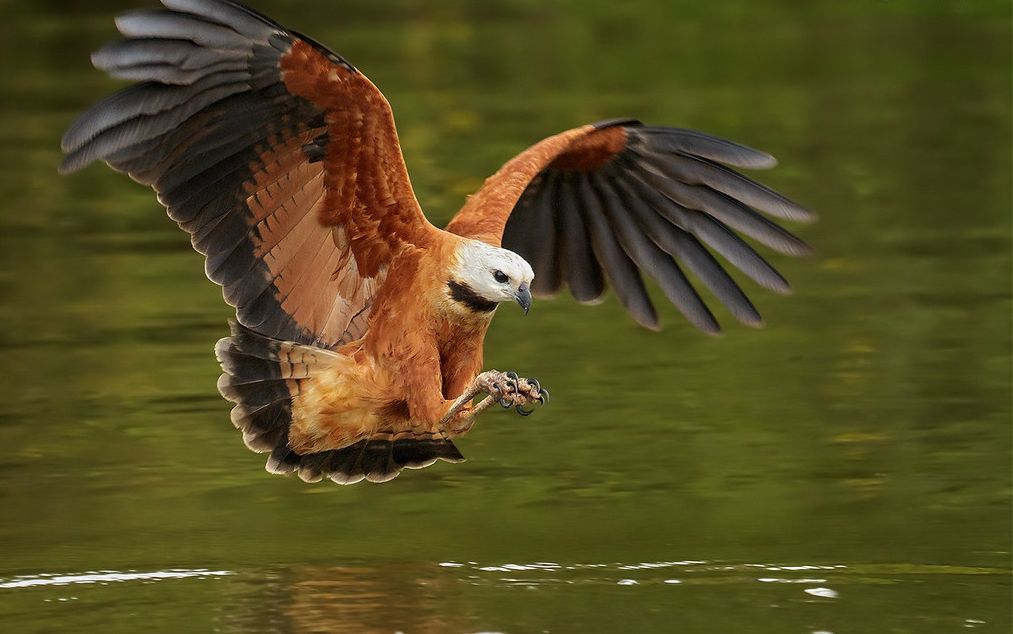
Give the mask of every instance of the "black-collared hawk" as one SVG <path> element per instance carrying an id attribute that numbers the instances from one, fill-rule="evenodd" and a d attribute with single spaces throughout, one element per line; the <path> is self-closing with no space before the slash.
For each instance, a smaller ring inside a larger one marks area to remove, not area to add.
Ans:
<path id="1" fill-rule="evenodd" d="M 659 322 L 641 276 L 646 273 L 695 327 L 714 334 L 720 326 L 687 277 L 690 273 L 742 323 L 757 327 L 760 315 L 714 254 L 768 290 L 788 292 L 788 283 L 740 235 L 788 256 L 807 254 L 810 247 L 770 219 L 809 220 L 807 210 L 731 169 L 773 167 L 771 155 L 698 132 L 645 125 L 631 118 L 585 125 L 545 138 L 508 162 L 474 194 L 444 230 L 429 223 L 412 191 L 389 104 L 377 88 L 347 60 L 314 41 L 232 0 L 161 0 L 166 9 L 131 12 L 115 19 L 122 38 L 93 54 L 93 65 L 115 77 L 137 82 L 86 111 L 64 135 L 62 173 L 73 172 L 98 159 L 150 187 L 205 259 L 206 273 L 237 311 L 231 334 L 215 346 L 223 371 L 218 388 L 235 406 L 230 417 L 251 450 L 269 453 L 268 471 L 343 483 L 391 480 L 402 468 L 463 459 L 452 440 L 470 429 L 478 414 L 496 402 L 526 415 L 532 402 L 544 403 L 548 394 L 536 381 L 482 368 L 483 340 L 499 302 L 517 302 L 527 312 L 532 296 L 552 295 L 565 286 L 578 302 L 595 303 L 611 288 L 636 322 L 654 330 Z"/>

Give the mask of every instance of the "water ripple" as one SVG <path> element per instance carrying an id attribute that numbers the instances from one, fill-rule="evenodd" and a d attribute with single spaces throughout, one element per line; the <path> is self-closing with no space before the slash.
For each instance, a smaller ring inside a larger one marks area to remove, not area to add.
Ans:
<path id="1" fill-rule="evenodd" d="M 806 594 L 823 598 L 837 598 L 837 591 L 820 584 L 893 584 L 899 579 L 925 575 L 1002 575 L 1003 571 L 992 568 L 940 565 L 866 563 L 845 565 L 840 563 L 814 564 L 755 563 L 697 560 L 675 560 L 669 561 L 626 563 L 563 563 L 542 561 L 529 563 L 490 563 L 446 561 L 438 564 L 442 568 L 457 569 L 465 573 L 466 581 L 473 584 L 502 583 L 509 585 L 610 584 L 631 586 L 658 583 L 672 585 L 688 584 L 699 585 L 755 583 L 766 584 L 794 584 L 811 587 L 801 588 Z M 514 573 L 508 577 L 488 573 Z"/>
<path id="2" fill-rule="evenodd" d="M 76 574 L 65 574 L 45 573 L 34 575 L 23 575 L 5 579 L 0 578 L 0 589 L 25 588 L 39 586 L 58 586 L 74 584 L 101 584 L 113 582 L 146 581 L 158 581 L 172 579 L 210 577 L 233 575 L 232 571 L 201 569 L 170 569 L 162 571 L 145 572 L 127 571 L 92 571 Z"/>

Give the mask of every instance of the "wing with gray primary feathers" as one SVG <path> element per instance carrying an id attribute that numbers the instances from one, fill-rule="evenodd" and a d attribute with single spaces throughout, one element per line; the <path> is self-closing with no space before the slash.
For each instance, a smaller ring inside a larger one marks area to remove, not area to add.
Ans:
<path id="1" fill-rule="evenodd" d="M 634 120 L 613 120 L 578 128 L 547 139 L 519 155 L 488 180 L 447 229 L 485 238 L 501 234 L 501 245 L 522 255 L 535 271 L 534 294 L 549 297 L 565 285 L 579 302 L 599 302 L 609 283 L 632 317 L 643 326 L 656 329 L 660 324 L 641 275 L 646 273 L 695 327 L 712 334 L 720 331 L 719 324 L 691 282 L 687 272 L 712 293 L 739 322 L 754 326 L 762 325 L 760 314 L 716 255 L 760 285 L 780 294 L 791 291 L 787 282 L 740 234 L 777 252 L 798 257 L 812 252 L 807 244 L 772 220 L 810 221 L 813 217 L 806 209 L 730 168 L 765 169 L 777 164 L 770 155 L 732 142 L 690 130 L 645 126 Z"/>

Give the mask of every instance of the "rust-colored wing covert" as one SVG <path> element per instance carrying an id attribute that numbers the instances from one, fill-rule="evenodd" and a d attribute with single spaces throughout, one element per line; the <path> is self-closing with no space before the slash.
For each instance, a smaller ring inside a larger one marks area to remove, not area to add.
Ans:
<path id="1" fill-rule="evenodd" d="M 92 55 L 94 65 L 115 77 L 140 81 L 86 111 L 65 134 L 62 146 L 67 155 L 60 170 L 71 173 L 98 159 L 154 188 L 172 219 L 191 235 L 194 248 L 206 256 L 206 275 L 220 285 L 242 324 L 270 337 L 331 347 L 362 336 L 373 298 L 385 279 L 386 266 L 405 244 L 423 244 L 437 231 L 425 219 L 414 196 L 400 150 L 390 106 L 376 87 L 347 61 L 306 37 L 289 31 L 264 16 L 229 0 L 162 0 L 167 10 L 139 11 L 120 16 L 115 23 L 126 39 L 111 43 Z"/>
<path id="2" fill-rule="evenodd" d="M 592 303 L 604 296 L 607 279 L 632 317 L 644 327 L 658 329 L 658 317 L 641 278 L 641 271 L 653 277 L 667 297 L 693 325 L 708 333 L 720 332 L 718 323 L 683 271 L 692 273 L 741 323 L 760 326 L 762 319 L 752 303 L 711 252 L 716 253 L 762 286 L 782 294 L 790 291 L 788 283 L 737 232 L 778 252 L 796 257 L 811 252 L 804 242 L 766 217 L 808 222 L 812 215 L 794 202 L 726 167 L 761 169 L 777 164 L 771 155 L 728 141 L 689 130 L 645 126 L 634 120 L 615 120 L 584 126 L 545 139 L 511 160 L 473 195 L 447 227 L 448 231 L 496 244 L 517 252 L 531 264 L 535 274 L 533 292 L 551 297 L 565 283 L 578 301 Z"/>

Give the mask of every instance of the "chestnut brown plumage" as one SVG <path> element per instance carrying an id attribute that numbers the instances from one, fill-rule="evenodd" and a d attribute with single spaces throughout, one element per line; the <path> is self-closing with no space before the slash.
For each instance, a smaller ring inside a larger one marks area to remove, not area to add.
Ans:
<path id="1" fill-rule="evenodd" d="M 719 324 L 683 271 L 693 274 L 741 323 L 759 325 L 761 316 L 712 251 L 767 289 L 787 293 L 788 284 L 737 232 L 786 255 L 806 255 L 810 247 L 768 218 L 808 221 L 808 211 L 730 168 L 772 168 L 775 159 L 762 152 L 690 130 L 646 126 L 629 118 L 578 127 L 544 139 L 502 166 L 442 231 L 428 223 L 414 194 L 401 153 L 390 105 L 376 87 L 348 61 L 314 41 L 232 0 L 161 0 L 167 9 L 128 13 L 115 21 L 124 38 L 93 54 L 93 64 L 113 76 L 138 82 L 87 110 L 64 135 L 62 172 L 73 172 L 98 159 L 151 187 L 206 261 L 206 272 L 237 312 L 231 335 L 215 347 L 224 371 L 218 388 L 235 406 L 231 418 L 252 450 L 269 453 L 268 470 L 342 482 L 390 480 L 403 468 L 464 459 L 453 443 L 491 403 L 517 408 L 548 396 L 535 381 L 482 370 L 482 343 L 497 302 L 511 295 L 527 310 L 531 294 L 552 295 L 565 285 L 580 302 L 599 301 L 610 285 L 636 322 L 653 329 L 660 323 L 641 276 L 645 272 L 694 326 L 715 333 Z M 490 258 L 515 272 L 485 271 L 475 258 Z M 484 291 L 460 276 L 495 276 Z"/>

